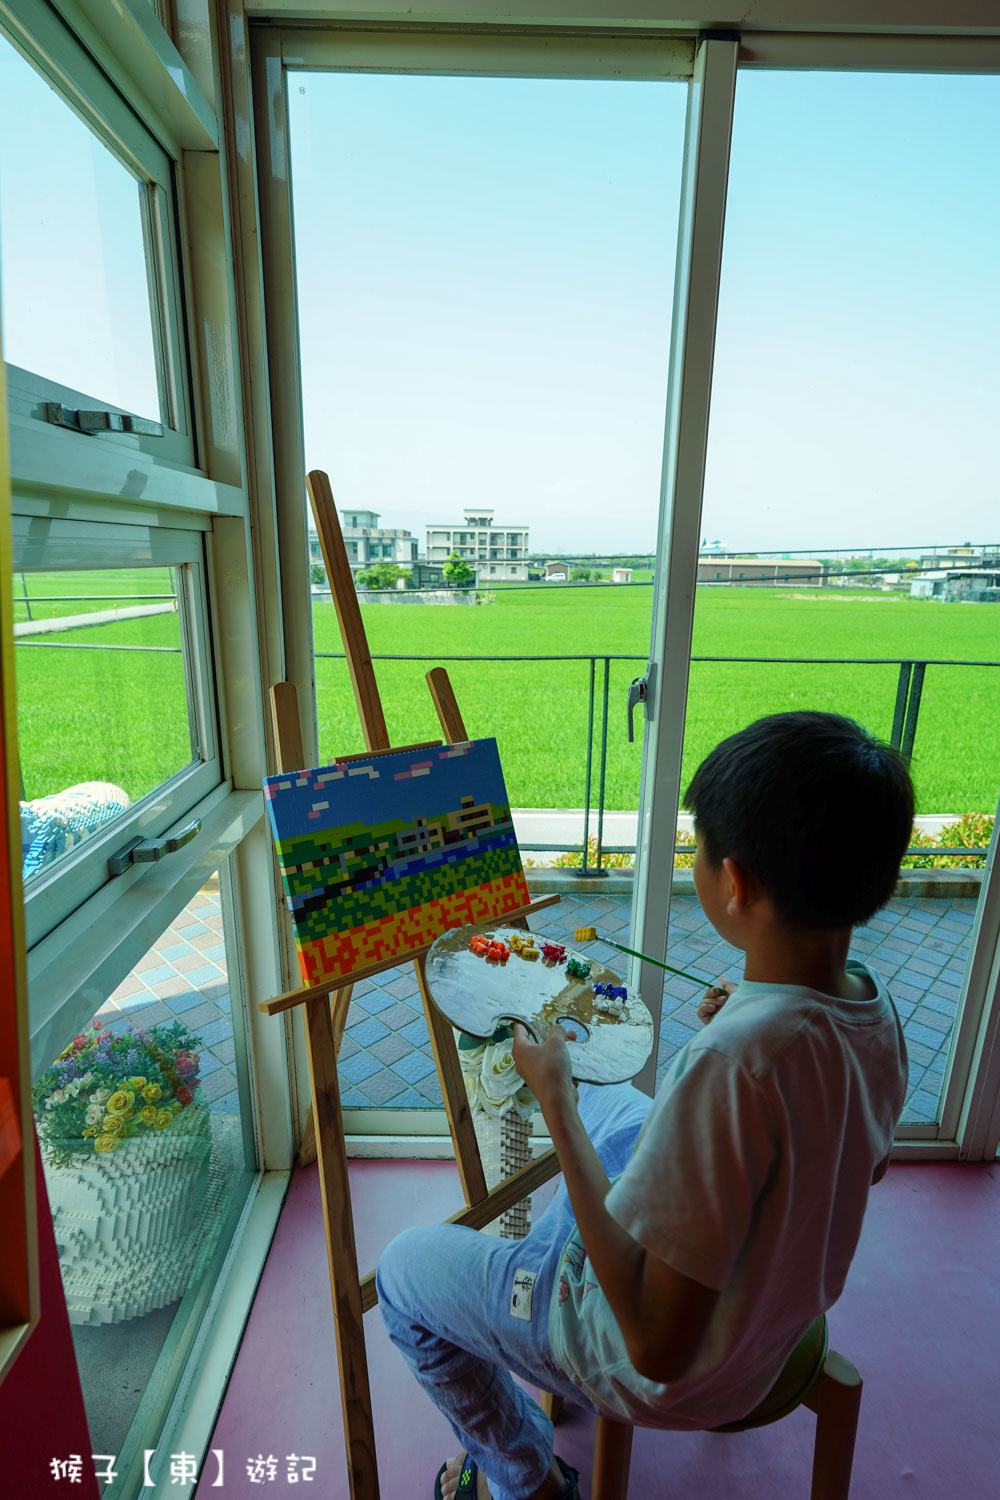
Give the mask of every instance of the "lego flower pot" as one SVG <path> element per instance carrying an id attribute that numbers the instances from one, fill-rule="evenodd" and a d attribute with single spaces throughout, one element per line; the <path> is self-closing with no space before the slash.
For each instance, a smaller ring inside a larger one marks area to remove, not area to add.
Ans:
<path id="1" fill-rule="evenodd" d="M 207 1110 L 195 1105 L 183 1111 L 168 1128 L 133 1136 L 106 1153 L 68 1153 L 62 1142 L 58 1162 L 45 1150 L 46 1180 L 70 1321 L 79 1325 L 117 1324 L 159 1309 L 185 1294 L 204 1238 L 204 1213 L 211 1148 Z"/>

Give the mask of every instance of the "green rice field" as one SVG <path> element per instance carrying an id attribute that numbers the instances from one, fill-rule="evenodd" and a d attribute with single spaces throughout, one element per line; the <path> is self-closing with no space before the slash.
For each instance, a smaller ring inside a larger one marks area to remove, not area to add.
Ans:
<path id="1" fill-rule="evenodd" d="M 414 656 L 418 661 L 375 661 L 391 736 L 399 744 L 437 737 L 439 731 L 422 674 L 439 661 L 448 665 L 470 734 L 497 736 L 514 806 L 576 807 L 584 804 L 590 660 L 447 662 L 448 656 L 628 657 L 610 662 L 606 805 L 611 809 L 637 806 L 641 746 L 626 741 L 625 696 L 628 681 L 643 670 L 649 642 L 652 589 L 613 587 L 561 590 L 541 586 L 527 591 L 503 590 L 485 605 L 378 604 L 363 610 L 373 654 Z M 818 707 L 852 715 L 882 736 L 890 733 L 899 667 L 869 664 L 871 658 L 1000 663 L 1000 608 L 981 604 L 949 604 L 857 590 L 700 589 L 696 614 L 695 657 L 764 657 L 766 662 L 694 661 L 689 694 L 685 778 L 717 740 L 764 713 Z M 19 725 L 25 796 L 38 796 L 81 780 L 107 778 L 138 797 L 191 758 L 179 655 L 17 648 Z M 1000 787 L 1000 666 L 928 666 L 912 762 L 921 813 L 994 812 Z M 363 749 L 345 664 L 332 604 L 319 601 L 313 608 L 321 759 Z M 175 646 L 180 642 L 177 616 L 160 616 L 57 633 L 56 641 Z M 597 660 L 594 738 L 594 800 L 597 796 L 604 662 Z M 86 575 L 29 575 L 31 593 L 69 593 L 68 580 Z M 863 657 L 862 664 L 832 665 L 775 662 L 780 657 Z M 135 591 L 160 592 L 166 585 L 147 571 Z"/>

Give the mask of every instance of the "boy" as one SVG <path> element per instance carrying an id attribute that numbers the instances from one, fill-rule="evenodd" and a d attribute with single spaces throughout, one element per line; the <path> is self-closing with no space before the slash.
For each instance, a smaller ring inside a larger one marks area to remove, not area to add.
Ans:
<path id="1" fill-rule="evenodd" d="M 802 1334 L 839 1297 L 860 1234 L 869 1185 L 884 1173 L 908 1078 L 905 1048 L 896 1012 L 879 978 L 847 957 L 851 930 L 889 900 L 912 829 L 914 791 L 897 754 L 840 715 L 803 712 L 766 717 L 721 743 L 700 766 L 687 793 L 696 831 L 695 887 L 705 913 L 722 936 L 746 955 L 739 987 L 713 986 L 699 1010 L 709 1025 L 678 1053 L 652 1102 L 629 1086 L 573 1089 L 564 1032 L 556 1026 L 541 1045 L 517 1026 L 513 1051 L 518 1070 L 538 1100 L 563 1169 L 563 1185 L 526 1240 L 504 1243 L 446 1225 L 410 1230 L 391 1244 L 378 1269 L 379 1296 L 389 1333 L 469 1454 L 447 1462 L 434 1492 L 512 1500 L 579 1500 L 575 1473 L 552 1454 L 552 1425 L 507 1373 L 640 1425 L 699 1430 L 742 1418 L 766 1395 Z M 865 850 L 856 854 L 843 837 L 850 826 L 865 830 Z"/>

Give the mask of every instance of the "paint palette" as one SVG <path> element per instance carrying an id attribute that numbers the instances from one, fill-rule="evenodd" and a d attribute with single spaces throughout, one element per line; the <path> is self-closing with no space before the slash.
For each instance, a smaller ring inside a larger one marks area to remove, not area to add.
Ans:
<path id="1" fill-rule="evenodd" d="M 427 983 L 436 1005 L 456 1028 L 474 1037 L 487 1038 L 502 1024 L 521 1019 L 541 1042 L 556 1022 L 575 1026 L 579 1039 L 569 1043 L 574 1078 L 580 1081 L 608 1084 L 630 1080 L 642 1069 L 652 1049 L 652 1018 L 643 1001 L 632 991 L 615 1003 L 621 1013 L 615 1015 L 602 996 L 595 994 L 595 985 L 621 987 L 621 980 L 606 967 L 580 954 L 564 950 L 520 929 L 493 926 L 468 926 L 444 933 L 431 945 L 426 962 Z M 535 958 L 524 957 L 529 940 L 534 944 Z"/>

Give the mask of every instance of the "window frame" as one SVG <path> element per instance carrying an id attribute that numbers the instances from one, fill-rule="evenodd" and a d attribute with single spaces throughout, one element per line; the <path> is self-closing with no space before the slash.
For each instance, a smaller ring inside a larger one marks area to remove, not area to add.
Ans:
<path id="1" fill-rule="evenodd" d="M 269 387 L 268 417 L 271 424 L 276 485 L 286 501 L 278 522 L 282 555 L 305 554 L 304 448 L 300 391 L 298 327 L 292 246 L 289 146 L 287 134 L 287 76 L 288 70 L 409 72 L 493 76 L 583 79 L 675 80 L 690 85 L 695 63 L 695 38 L 569 36 L 551 35 L 541 39 L 517 35 L 380 31 L 361 32 L 346 26 L 287 29 L 261 23 L 250 28 L 250 47 L 257 176 L 252 189 L 257 194 L 264 309 L 267 327 L 273 331 L 267 345 Z M 311 623 L 308 589 L 295 600 L 284 598 L 286 640 L 314 696 Z M 451 538 L 452 548 L 475 557 L 477 530 L 463 527 L 427 527 Z M 299 685 L 305 756 L 317 755 L 314 701 L 306 718 Z M 355 1128 L 351 1110 L 347 1112 L 348 1131 Z M 297 1050 L 297 1072 L 305 1056 Z M 381 1129 L 394 1132 L 383 1120 Z"/>
<path id="2" fill-rule="evenodd" d="M 82 437 L 84 443 L 108 446 L 126 453 L 145 453 L 162 462 L 196 468 L 190 383 L 184 352 L 184 317 L 173 161 L 80 44 L 38 0 L 26 0 L 15 17 L 7 4 L 0 4 L 0 31 L 131 175 L 147 185 L 147 193 L 139 199 L 145 247 L 150 316 L 163 437 L 104 434 Z M 79 391 L 37 371 L 8 363 L 7 373 L 11 431 L 12 467 L 17 470 L 19 436 L 23 423 L 37 424 L 55 443 L 82 436 L 45 421 L 44 403 L 51 400 L 73 408 L 98 408 L 120 413 L 129 410 L 111 403 L 98 391 Z"/>
<path id="3" fill-rule="evenodd" d="M 109 7 L 100 0 L 15 0 L 0 0 L 0 18 L 34 56 L 78 60 L 81 74 L 99 79 L 107 106 L 155 141 L 170 169 L 160 225 L 171 275 L 164 280 L 177 340 L 177 372 L 185 400 L 187 448 L 172 450 L 165 439 L 140 443 L 130 437 L 91 438 L 41 422 L 30 409 L 37 391 L 11 414 L 11 468 L 17 516 L 85 522 L 97 537 L 108 527 L 170 528 L 188 532 L 203 550 L 204 604 L 209 623 L 201 644 L 212 675 L 220 780 L 190 811 L 203 819 L 200 835 L 173 855 L 107 883 L 34 948 L 28 958 L 31 1003 L 27 1023 L 36 1064 L 49 1061 L 74 1032 L 74 1007 L 84 1020 L 96 995 L 146 950 L 210 871 L 228 858 L 239 928 L 244 1038 L 253 1098 L 258 1171 L 159 1433 L 150 1432 L 149 1443 L 203 1455 L 287 1188 L 295 1147 L 291 1100 L 308 1103 L 307 1086 L 295 1072 L 289 1019 L 278 1025 L 258 1013 L 257 1002 L 283 988 L 283 936 L 278 926 L 278 879 L 263 814 L 262 779 L 268 770 L 264 687 L 285 676 L 273 496 L 267 472 L 268 431 L 253 426 L 245 385 L 257 340 L 235 266 L 240 229 L 232 130 L 220 135 L 213 110 L 227 68 L 219 56 L 235 33 L 216 34 L 216 17 L 207 5 L 189 12 L 179 38 L 183 59 L 144 0 Z M 66 991 L 76 976 L 78 1006 Z M 194 77 L 213 93 L 210 106 Z M 27 1044 L 20 1056 L 28 1073 Z"/>
<path id="4" fill-rule="evenodd" d="M 134 878 L 139 867 L 131 865 L 123 876 L 111 876 L 106 861 L 134 837 L 154 838 L 186 820 L 196 806 L 223 780 L 211 661 L 204 537 L 200 530 L 134 526 L 96 527 L 91 523 L 51 521 L 46 529 L 57 533 L 56 541 L 40 542 L 31 535 L 36 522 L 15 512 L 12 519 L 14 571 L 33 571 L 26 556 L 33 547 L 39 557 L 56 550 L 56 564 L 40 571 L 58 571 L 58 558 L 94 536 L 99 545 L 95 568 L 135 567 L 148 557 L 150 566 L 190 567 L 179 612 L 187 703 L 191 706 L 201 756 L 168 778 L 44 870 L 25 886 L 25 920 L 28 945 L 31 949 L 107 883 Z M 51 647 L 34 647 L 23 643 L 14 649 L 59 649 Z"/>

